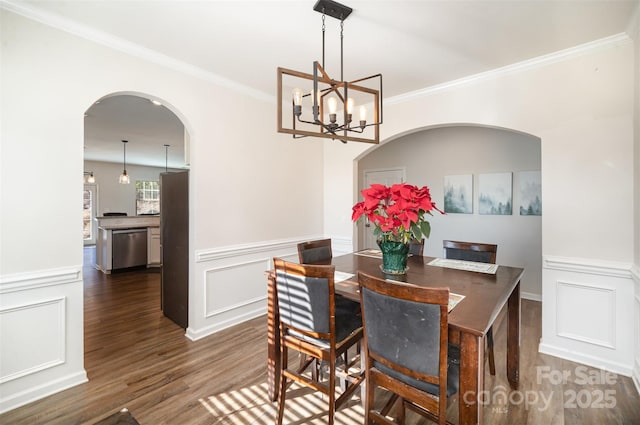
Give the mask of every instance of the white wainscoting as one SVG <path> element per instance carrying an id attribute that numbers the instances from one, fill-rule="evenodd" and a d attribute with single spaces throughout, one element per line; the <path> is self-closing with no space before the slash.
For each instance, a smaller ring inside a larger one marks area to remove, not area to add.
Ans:
<path id="1" fill-rule="evenodd" d="M 87 381 L 87 377 L 83 367 L 83 300 L 82 267 L 37 271 L 0 277 L 0 332 L 2 340 L 0 347 L 0 413 L 7 411 L 41 398 Z"/>
<path id="2" fill-rule="evenodd" d="M 226 328 L 265 314 L 267 310 L 267 284 L 266 271 L 272 268 L 272 257 L 279 257 L 289 261 L 298 262 L 297 244 L 306 241 L 325 238 L 325 236 L 311 236 L 301 238 L 261 242 L 257 244 L 232 246 L 201 250 L 195 252 L 195 287 L 190 296 L 190 310 L 189 327 L 186 334 L 188 338 L 195 340 L 205 337 Z M 351 241 L 343 238 L 332 238 L 332 249 L 335 256 L 352 251 Z"/>
<path id="3" fill-rule="evenodd" d="M 65 346 L 66 336 L 65 321 L 66 313 L 65 296 L 52 299 L 30 302 L 10 307 L 0 308 L 0 333 L 4 342 L 0 345 L 0 358 L 3 362 L 0 366 L 0 384 L 59 365 L 65 362 L 66 354 Z M 16 347 L 23 347 L 21 355 L 15 355 Z"/>
<path id="4" fill-rule="evenodd" d="M 632 375 L 635 345 L 634 328 L 634 284 L 632 277 L 630 264 L 614 263 L 571 258 L 545 256 L 543 260 L 542 315 L 542 337 L 539 347 L 540 352 L 585 364 L 628 376 Z"/>

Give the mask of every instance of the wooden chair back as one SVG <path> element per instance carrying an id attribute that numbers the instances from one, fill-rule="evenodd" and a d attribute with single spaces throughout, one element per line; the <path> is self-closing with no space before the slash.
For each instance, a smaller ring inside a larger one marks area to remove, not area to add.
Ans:
<path id="1" fill-rule="evenodd" d="M 303 242 L 297 245 L 299 261 L 302 264 L 310 264 L 324 262 L 331 259 L 332 257 L 331 239 L 321 239 L 323 240 L 318 240 Z"/>
<path id="2" fill-rule="evenodd" d="M 335 267 L 331 265 L 316 265 L 291 263 L 274 257 L 275 290 L 279 316 L 281 360 L 278 406 L 276 423 L 281 424 L 283 420 L 286 390 L 292 381 L 326 394 L 329 400 L 328 423 L 333 424 L 336 409 L 349 400 L 355 390 L 364 379 L 364 371 L 351 372 L 355 362 L 348 359 L 348 350 L 358 345 L 362 338 L 362 323 L 360 317 L 347 311 L 336 309 L 335 286 L 334 278 Z M 323 363 L 329 366 L 329 379 L 321 383 L 317 378 L 317 371 L 311 370 L 310 376 L 305 375 L 305 371 Z M 300 353 L 300 366 L 293 369 L 289 367 L 289 350 L 294 350 Z M 345 383 L 342 393 L 336 397 L 336 377 L 339 371 Z M 344 356 L 343 369 L 338 371 L 337 358 Z"/>
<path id="3" fill-rule="evenodd" d="M 497 245 L 493 244 L 447 240 L 443 240 L 443 244 L 444 258 L 479 262 L 496 264 Z"/>
<path id="4" fill-rule="evenodd" d="M 455 392 L 457 388 L 448 388 L 448 311 L 449 289 L 419 287 L 381 279 L 359 272 L 360 293 L 362 309 L 366 366 L 367 394 L 365 406 L 366 423 L 393 424 L 385 417 L 397 398 L 408 401 L 411 407 L 440 424 L 444 424 L 446 420 L 447 390 Z M 375 394 L 378 386 L 383 387 L 395 395 L 383 409 L 376 410 Z M 404 404 L 401 408 L 404 416 Z"/>
<path id="5" fill-rule="evenodd" d="M 425 239 L 421 239 L 419 240 L 413 239 L 410 241 L 410 246 L 409 253 L 416 256 L 423 256 L 424 246 Z"/>

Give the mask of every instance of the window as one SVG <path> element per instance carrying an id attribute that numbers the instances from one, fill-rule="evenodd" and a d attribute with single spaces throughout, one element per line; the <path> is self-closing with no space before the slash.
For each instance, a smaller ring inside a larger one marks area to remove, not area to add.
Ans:
<path id="1" fill-rule="evenodd" d="M 136 215 L 147 214 L 159 214 L 160 209 L 159 185 L 158 181 L 136 181 Z"/>
<path id="2" fill-rule="evenodd" d="M 92 224 L 93 214 L 93 194 L 92 190 L 84 188 L 83 197 L 83 239 L 86 241 L 93 240 Z"/>

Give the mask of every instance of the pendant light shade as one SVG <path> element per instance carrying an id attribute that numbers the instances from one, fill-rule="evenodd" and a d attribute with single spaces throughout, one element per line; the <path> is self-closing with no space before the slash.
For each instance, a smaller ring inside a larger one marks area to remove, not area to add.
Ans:
<path id="1" fill-rule="evenodd" d="M 119 183 L 122 184 L 128 184 L 130 183 L 130 179 L 127 173 L 126 166 L 126 143 L 128 143 L 128 141 L 124 140 L 122 140 L 123 146 L 123 150 L 124 154 L 123 157 L 123 171 L 119 178 Z"/>

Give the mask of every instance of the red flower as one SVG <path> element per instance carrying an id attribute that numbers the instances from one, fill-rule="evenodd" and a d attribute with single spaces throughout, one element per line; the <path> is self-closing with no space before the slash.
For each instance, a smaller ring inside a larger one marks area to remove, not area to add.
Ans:
<path id="1" fill-rule="evenodd" d="M 432 215 L 432 209 L 445 214 L 436 207 L 431 198 L 429 188 L 425 186 L 421 188 L 404 183 L 389 186 L 374 184 L 362 191 L 363 201 L 353 206 L 352 220 L 357 222 L 364 214 L 375 226 L 375 233 L 384 239 L 408 242 L 410 238 L 422 239 L 429 236 L 430 230 L 429 224 L 424 218 L 425 214 Z"/>

